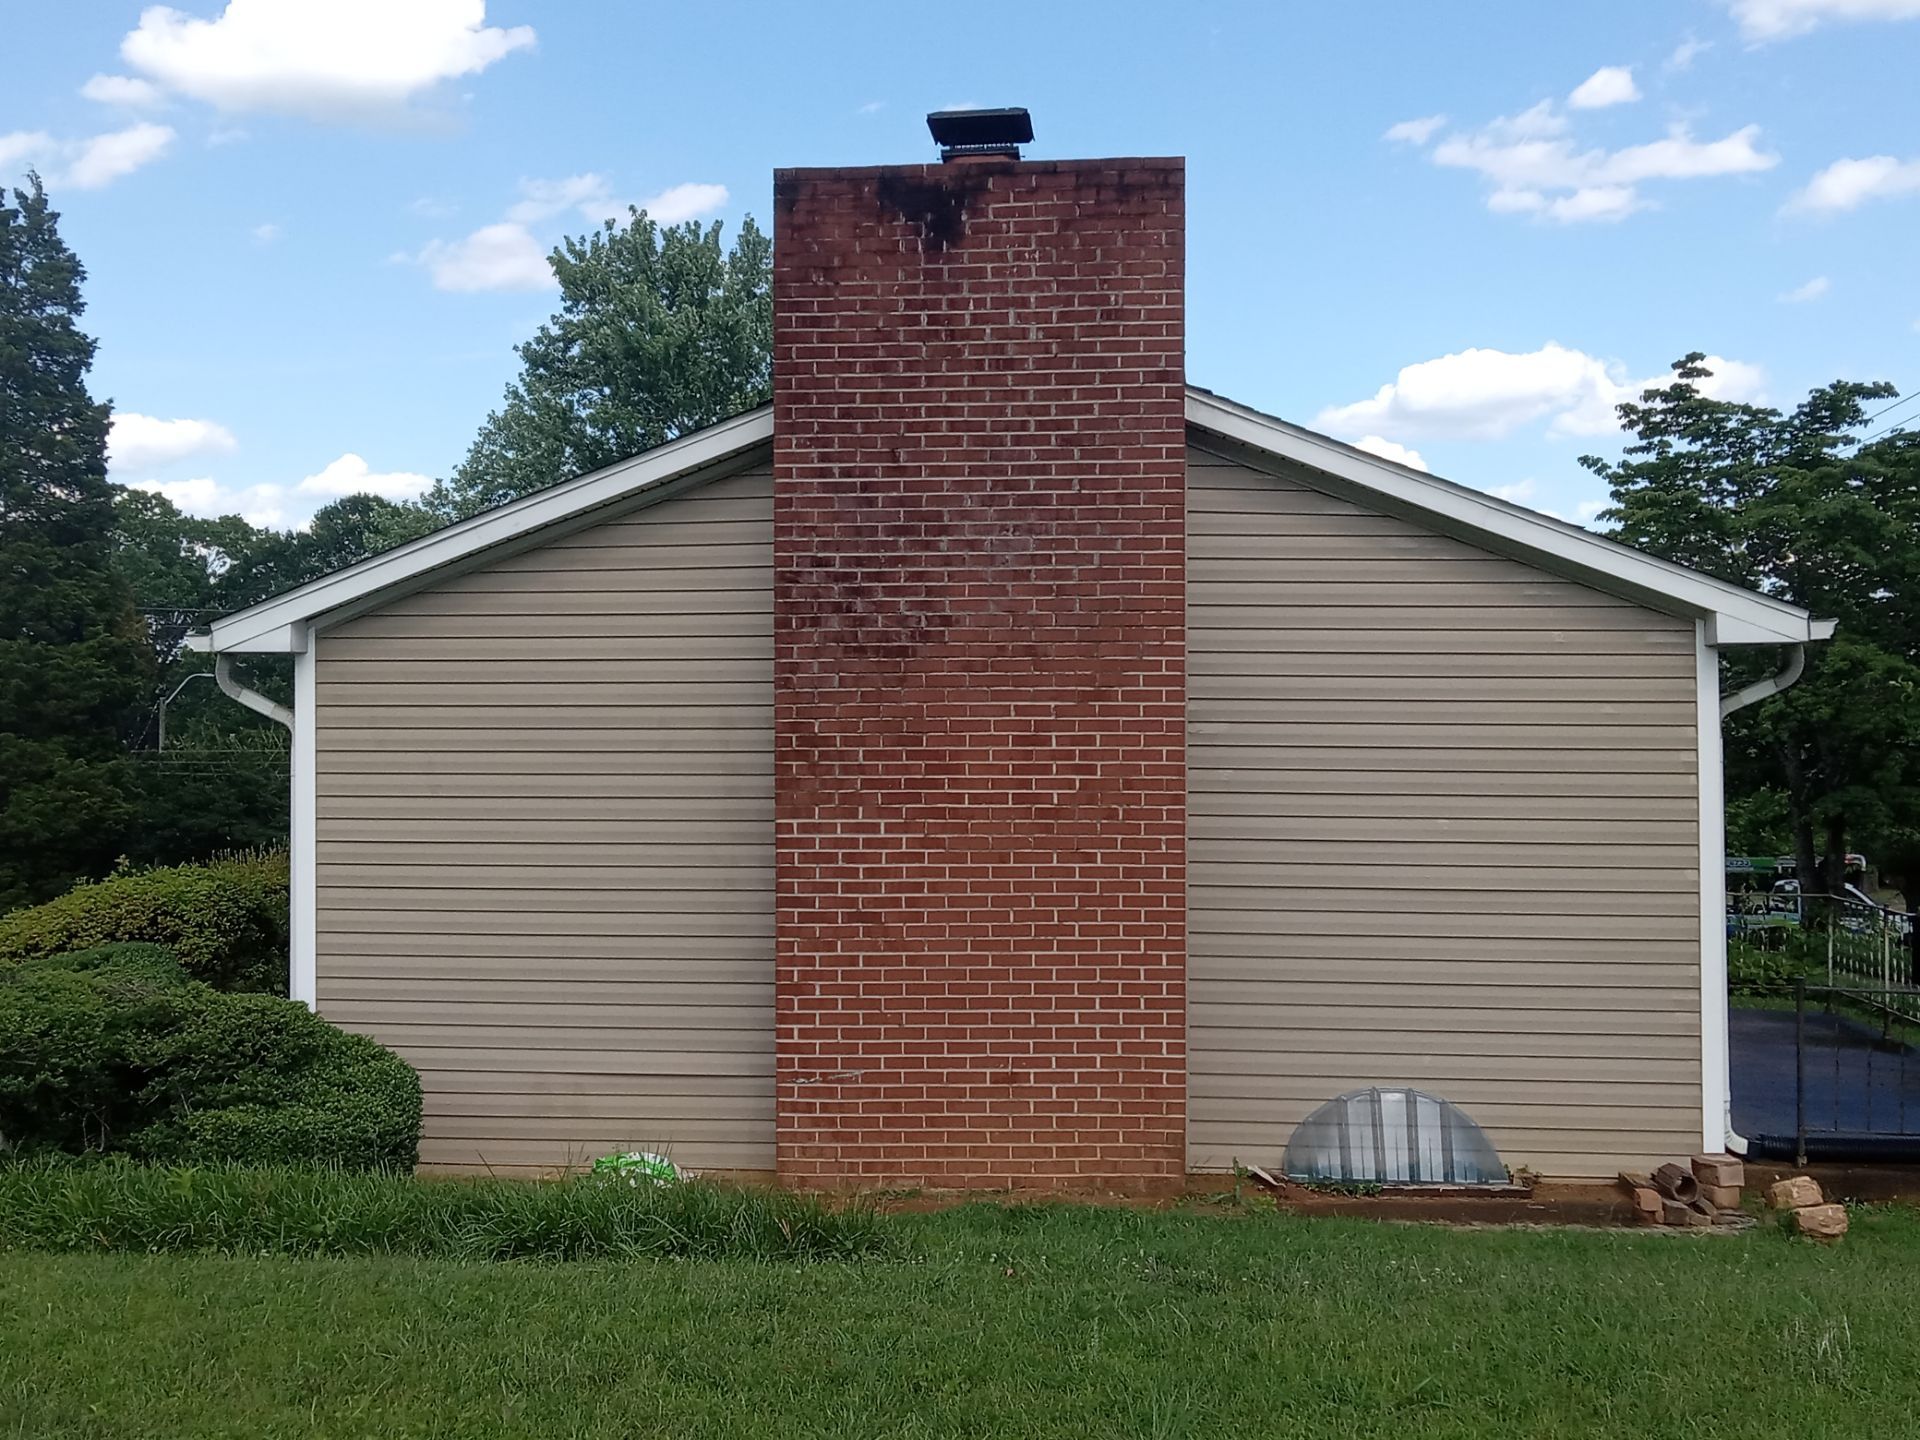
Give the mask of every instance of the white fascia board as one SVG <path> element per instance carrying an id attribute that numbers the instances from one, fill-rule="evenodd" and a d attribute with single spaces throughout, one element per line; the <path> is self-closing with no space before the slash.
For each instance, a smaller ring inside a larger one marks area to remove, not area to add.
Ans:
<path id="1" fill-rule="evenodd" d="M 1829 637 L 1834 622 L 1816 620 L 1800 608 L 1649 555 L 1573 525 L 1389 461 L 1193 388 L 1188 388 L 1185 419 L 1198 430 L 1317 472 L 1328 490 L 1592 586 L 1674 613 L 1710 622 L 1711 644 L 1722 645 L 1805 643 Z"/>
<path id="2" fill-rule="evenodd" d="M 189 637 L 189 646 L 202 651 L 298 653 L 305 648 L 310 626 L 324 618 L 372 602 L 483 553 L 570 523 L 588 523 L 597 512 L 744 456 L 773 439 L 772 407 L 765 406 L 607 467 L 465 520 L 211 623 L 206 633 Z"/>

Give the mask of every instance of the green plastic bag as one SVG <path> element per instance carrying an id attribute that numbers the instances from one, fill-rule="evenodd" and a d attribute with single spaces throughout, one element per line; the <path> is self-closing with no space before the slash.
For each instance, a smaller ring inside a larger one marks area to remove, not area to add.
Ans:
<path id="1" fill-rule="evenodd" d="M 624 1182 L 631 1186 L 675 1184 L 687 1177 L 672 1161 L 661 1155 L 650 1152 L 631 1151 L 600 1157 L 593 1162 L 590 1172 L 597 1178 Z"/>

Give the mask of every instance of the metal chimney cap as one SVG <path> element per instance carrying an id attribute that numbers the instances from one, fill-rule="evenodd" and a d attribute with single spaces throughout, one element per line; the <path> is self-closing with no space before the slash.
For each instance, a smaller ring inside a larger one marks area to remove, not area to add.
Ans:
<path id="1" fill-rule="evenodd" d="M 943 160 L 971 154 L 1005 154 L 1017 158 L 1019 145 L 1033 140 L 1032 117 L 1024 106 L 982 109 L 935 111 L 926 116 L 931 137 L 942 147 Z"/>

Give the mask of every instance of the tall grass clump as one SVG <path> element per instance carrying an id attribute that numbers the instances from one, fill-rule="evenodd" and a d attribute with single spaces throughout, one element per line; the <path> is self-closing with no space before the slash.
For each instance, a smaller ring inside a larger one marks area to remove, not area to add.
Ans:
<path id="1" fill-rule="evenodd" d="M 308 1256 L 398 1255 L 480 1261 L 663 1258 L 782 1260 L 854 1259 L 888 1254 L 894 1246 L 883 1218 L 865 1205 L 834 1205 L 792 1193 L 691 1181 L 642 1187 L 588 1175 L 557 1181 L 421 1179 L 402 1175 L 296 1168 L 143 1166 L 118 1162 L 32 1161 L 0 1166 L 0 1248 L 69 1252 L 201 1253 Z"/>

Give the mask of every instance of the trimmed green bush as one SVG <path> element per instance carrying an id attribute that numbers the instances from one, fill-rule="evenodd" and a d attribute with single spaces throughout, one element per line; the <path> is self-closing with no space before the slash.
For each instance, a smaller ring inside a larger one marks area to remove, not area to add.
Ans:
<path id="1" fill-rule="evenodd" d="M 285 854 L 267 854 L 123 874 L 77 888 L 46 904 L 0 916 L 0 965 L 129 942 L 165 946 L 190 976 L 224 990 L 285 993 L 288 943 L 288 866 Z"/>
<path id="2" fill-rule="evenodd" d="M 416 1160 L 422 1101 L 418 1076 L 402 1060 L 368 1038 L 339 1030 L 296 1004 L 273 996 L 223 993 L 188 977 L 157 947 L 114 946 L 78 955 L 29 960 L 0 972 L 0 1152 L 124 1153 L 153 1161 L 320 1164 L 350 1169 L 411 1168 Z"/>
<path id="3" fill-rule="evenodd" d="M 0 1164 L 0 1249 L 319 1255 L 410 1255 L 486 1261 L 664 1257 L 788 1260 L 854 1259 L 898 1250 L 885 1221 L 865 1204 L 834 1205 L 783 1191 L 727 1187 L 699 1181 L 639 1186 L 585 1176 L 562 1181 L 436 1180 L 303 1169 L 236 1167 L 166 1168 L 108 1162 Z"/>

